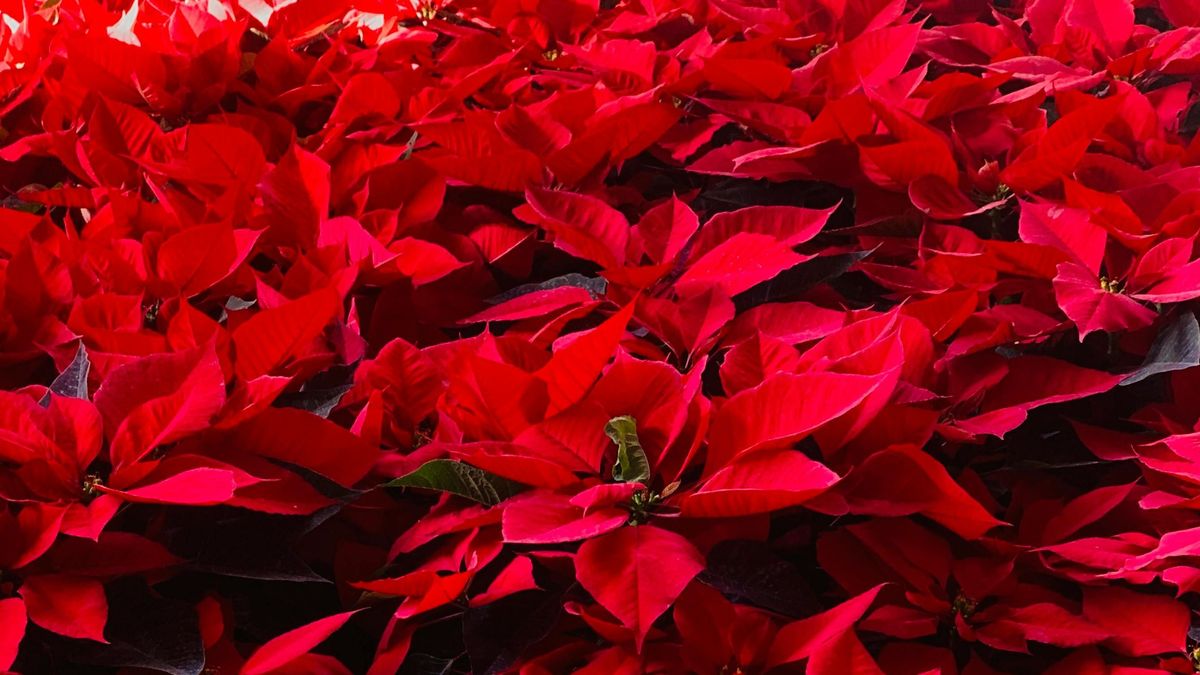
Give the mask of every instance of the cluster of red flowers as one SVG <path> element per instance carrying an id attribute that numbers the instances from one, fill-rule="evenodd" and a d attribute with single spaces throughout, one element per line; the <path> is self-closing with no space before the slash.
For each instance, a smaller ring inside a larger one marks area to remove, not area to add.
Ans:
<path id="1" fill-rule="evenodd" d="M 365 0 L 0 0 L 0 672 L 41 673 L 297 674 L 492 673 L 1099 674 L 1191 673 L 1200 660 L 1192 609 L 1200 600 L 1200 262 L 1200 5 L 1190 0 L 472 0 L 428 4 Z"/>

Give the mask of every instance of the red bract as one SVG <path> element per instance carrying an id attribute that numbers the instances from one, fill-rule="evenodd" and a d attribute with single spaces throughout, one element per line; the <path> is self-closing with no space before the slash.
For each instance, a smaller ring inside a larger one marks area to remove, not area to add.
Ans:
<path id="1" fill-rule="evenodd" d="M 0 9 L 0 671 L 19 673 L 477 673 L 1146 674 L 1199 670 L 1200 548 L 1200 217 L 1200 11 L 1188 0 L 697 0 L 381 2 L 369 0 L 6 0 Z"/>

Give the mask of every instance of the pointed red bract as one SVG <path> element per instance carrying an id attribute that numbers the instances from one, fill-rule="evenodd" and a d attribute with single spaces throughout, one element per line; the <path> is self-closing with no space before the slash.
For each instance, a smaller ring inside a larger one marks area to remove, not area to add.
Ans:
<path id="1" fill-rule="evenodd" d="M 234 474 L 226 470 L 214 468 L 197 468 L 178 473 L 161 481 L 118 491 L 101 488 L 106 492 L 117 495 L 126 501 L 135 502 L 176 504 L 185 505 L 213 505 L 229 501 L 233 496 L 238 484 Z"/>
<path id="2" fill-rule="evenodd" d="M 800 375 L 776 374 L 753 389 L 744 390 L 722 405 L 713 418 L 706 466 L 708 474 L 725 465 L 740 453 L 761 448 L 784 446 L 800 439 L 815 429 L 848 411 L 864 399 L 879 383 L 878 378 L 834 373 L 809 373 Z"/>
<path id="3" fill-rule="evenodd" d="M 886 449 L 869 456 L 851 476 L 845 489 L 850 512 L 886 516 L 896 516 L 920 513 L 952 530 L 965 539 L 976 539 L 1003 522 L 995 518 L 957 483 L 941 464 L 918 448 L 901 446 Z"/>
<path id="4" fill-rule="evenodd" d="M 623 264 L 630 226 L 621 213 L 593 196 L 539 190 L 527 192 L 526 196 L 533 222 L 554 235 L 556 246 L 571 254 L 596 263 L 607 269 Z"/>
<path id="5" fill-rule="evenodd" d="M 1040 43 L 1062 42 L 1068 39 L 1071 32 L 1092 34 L 1102 49 L 1114 53 L 1123 47 L 1134 29 L 1134 17 L 1133 4 L 1128 0 L 1034 0 L 1027 9 L 1034 39 Z"/>
<path id="6" fill-rule="evenodd" d="M 636 644 L 640 650 L 653 623 L 674 601 L 689 583 L 704 567 L 704 561 L 699 552 L 687 539 L 673 532 L 649 525 L 622 528 L 602 537 L 589 540 L 582 545 L 575 560 L 578 581 L 600 604 L 634 632 Z"/>
<path id="7" fill-rule="evenodd" d="M 587 391 L 599 375 L 601 370 L 614 355 L 622 335 L 634 311 L 634 303 L 630 303 L 593 330 L 584 334 L 575 336 L 567 343 L 557 349 L 547 364 L 537 372 L 537 377 L 545 383 L 550 395 L 547 413 L 552 415 L 577 402 Z"/>
<path id="8" fill-rule="evenodd" d="M 242 675 L 260 675 L 286 667 L 297 659 L 303 656 L 345 625 L 357 611 L 351 611 L 338 614 L 321 619 L 292 630 L 277 637 L 258 648 L 247 660 L 241 669 Z"/>
<path id="9" fill-rule="evenodd" d="M 236 357 L 237 375 L 246 380 L 270 373 L 291 358 L 302 355 L 312 341 L 319 336 L 329 322 L 339 311 L 340 300 L 331 289 L 324 289 L 272 308 L 256 313 L 235 329 L 231 335 Z"/>
<path id="10" fill-rule="evenodd" d="M 1056 299 L 1065 314 L 1076 324 L 1081 340 L 1094 331 L 1113 332 L 1135 330 L 1150 324 L 1155 316 L 1154 312 L 1130 297 L 1103 287 L 1102 281 L 1075 264 L 1064 263 L 1058 267 L 1058 273 L 1053 282 Z"/>
<path id="11" fill-rule="evenodd" d="M 502 529 L 505 541 L 512 543 L 548 544 L 583 540 L 595 537 L 618 528 L 625 524 L 629 517 L 626 511 L 613 507 L 591 510 L 574 504 L 560 496 L 547 494 L 522 497 L 505 504 Z"/>
<path id="12" fill-rule="evenodd" d="M 110 454 L 115 464 L 120 465 L 137 461 L 158 446 L 173 442 L 207 427 L 225 402 L 225 378 L 220 364 L 212 348 L 199 347 L 176 354 L 152 355 L 119 368 L 107 377 L 96 392 L 95 400 L 112 438 Z"/>
<path id="13" fill-rule="evenodd" d="M 747 290 L 760 283 L 773 278 L 782 272 L 802 262 L 806 259 L 769 235 L 739 232 L 697 258 L 677 282 L 681 288 L 716 286 L 731 296 Z"/>
<path id="14" fill-rule="evenodd" d="M 108 604 L 102 583 L 93 579 L 64 575 L 45 575 L 31 578 L 22 585 L 20 592 L 30 622 L 52 632 L 69 637 L 85 639 L 105 643 L 104 630 L 108 617 Z"/>
<path id="15" fill-rule="evenodd" d="M 777 634 L 767 661 L 772 667 L 807 659 L 828 659 L 831 652 L 837 652 L 850 645 L 842 641 L 845 634 L 853 632 L 853 627 L 861 618 L 880 592 L 880 587 L 876 587 L 825 612 L 783 626 Z"/>
<path id="16" fill-rule="evenodd" d="M 838 481 L 836 473 L 798 452 L 790 450 L 764 450 L 739 457 L 715 473 L 682 502 L 683 514 L 695 517 L 729 517 L 771 512 L 800 504 L 822 493 Z"/>
<path id="17" fill-rule="evenodd" d="M 344 485 L 353 485 L 369 471 L 377 458 L 378 451 L 363 440 L 338 425 L 295 408 L 270 408 L 227 433 L 214 435 L 213 441 L 242 452 L 293 464 L 315 472 Z"/>
<path id="18" fill-rule="evenodd" d="M 1185 640 L 1190 622 L 1190 613 L 1185 605 L 1169 597 L 1145 595 L 1118 587 L 1085 588 L 1083 611 L 1085 617 L 1111 632 L 1111 636 L 1105 641 L 1105 645 L 1117 652 L 1133 656 L 1150 655 L 1175 652 L 1179 643 Z"/>
<path id="19" fill-rule="evenodd" d="M 21 643 L 26 631 L 27 619 L 26 608 L 24 602 L 21 598 L 7 598 L 0 601 L 0 668 L 9 669 L 17 657 Z"/>

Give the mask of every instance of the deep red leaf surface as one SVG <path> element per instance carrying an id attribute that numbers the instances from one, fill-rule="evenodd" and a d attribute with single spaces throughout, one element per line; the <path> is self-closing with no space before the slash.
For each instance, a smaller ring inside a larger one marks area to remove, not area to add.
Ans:
<path id="1" fill-rule="evenodd" d="M 1190 0 L 215 0 L 0 0 L 0 671 L 19 673 L 595 673 L 809 673 L 813 675 L 1184 674 L 1200 669 L 1200 398 L 1200 9 Z"/>

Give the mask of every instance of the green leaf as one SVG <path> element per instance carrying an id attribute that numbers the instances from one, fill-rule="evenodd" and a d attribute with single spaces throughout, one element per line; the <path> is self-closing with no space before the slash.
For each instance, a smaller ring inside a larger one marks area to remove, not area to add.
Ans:
<path id="1" fill-rule="evenodd" d="M 488 506 L 493 506 L 516 494 L 523 489 L 523 485 L 462 462 L 448 459 L 435 459 L 427 462 L 415 471 L 384 484 L 384 487 L 407 487 L 428 489 L 455 494 Z"/>
<path id="2" fill-rule="evenodd" d="M 648 460 L 639 440 L 637 433 L 636 420 L 630 416 L 622 416 L 611 419 L 605 426 L 605 432 L 618 446 L 617 462 L 613 465 L 613 479 L 622 482 L 645 482 L 649 479 L 651 474 Z"/>
<path id="3" fill-rule="evenodd" d="M 1122 386 L 1134 384 L 1154 375 L 1186 369 L 1200 364 L 1200 326 L 1195 315 L 1186 311 L 1160 332 L 1155 339 L 1142 365 L 1120 382 Z"/>
<path id="4" fill-rule="evenodd" d="M 414 131 L 406 145 L 406 149 L 402 155 L 401 160 L 408 160 L 412 155 L 418 138 L 419 132 Z"/>

